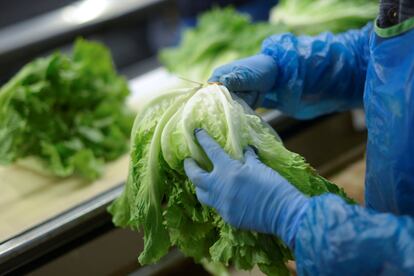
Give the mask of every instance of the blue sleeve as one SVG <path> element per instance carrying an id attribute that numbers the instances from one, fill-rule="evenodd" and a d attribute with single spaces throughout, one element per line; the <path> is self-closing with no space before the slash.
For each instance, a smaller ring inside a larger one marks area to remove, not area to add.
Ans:
<path id="1" fill-rule="evenodd" d="M 409 216 L 397 216 L 387 213 L 379 213 L 354 205 L 348 205 L 338 196 L 328 194 L 312 198 L 309 207 L 304 216 L 296 236 L 295 256 L 299 275 L 414 275 L 414 218 Z"/>
<path id="2" fill-rule="evenodd" d="M 271 108 L 276 108 L 289 115 L 301 119 L 306 119 L 333 112 L 346 110 L 357 107 L 362 107 L 363 93 L 369 54 L 369 37 L 372 30 L 372 23 L 359 30 L 351 30 L 341 34 L 323 33 L 315 37 L 307 36 L 296 36 L 290 33 L 272 36 L 263 41 L 262 53 L 273 57 L 278 65 L 277 81 L 274 88 L 267 94 L 263 106 Z"/>

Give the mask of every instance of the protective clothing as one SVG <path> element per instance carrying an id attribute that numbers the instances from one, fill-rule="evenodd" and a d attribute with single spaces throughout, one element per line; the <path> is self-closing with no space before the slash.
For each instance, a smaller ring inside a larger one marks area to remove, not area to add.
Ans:
<path id="1" fill-rule="evenodd" d="M 186 159 L 184 165 L 185 170 L 189 178 L 196 186 L 196 195 L 200 202 L 216 209 L 225 221 L 237 228 L 248 229 L 276 235 L 292 248 L 299 223 L 308 205 L 309 198 L 305 196 L 275 171 L 262 163 L 258 158 L 253 149 L 249 147 L 245 152 L 244 162 L 233 159 L 203 130 L 197 129 L 196 136 L 199 143 L 213 164 L 213 170 L 208 172 L 199 167 L 193 159 Z"/>
<path id="2" fill-rule="evenodd" d="M 326 194 L 321 196 L 312 198 L 299 227 L 296 237 L 295 252 L 297 271 L 299 275 L 414 275 L 414 221 L 412 216 L 397 216 L 390 213 L 379 213 L 371 209 L 366 209 L 356 205 L 349 205 L 336 195 Z"/>
<path id="3" fill-rule="evenodd" d="M 414 19 L 410 19 L 387 29 L 382 29 L 376 26 L 373 33 L 371 23 L 360 30 L 354 30 L 337 35 L 327 33 L 314 37 L 303 36 L 297 37 L 290 34 L 277 35 L 269 38 L 263 44 L 262 53 L 273 57 L 278 65 L 276 84 L 267 92 L 263 105 L 270 107 L 275 107 L 297 118 L 310 118 L 335 111 L 345 110 L 364 105 L 368 132 L 366 184 L 366 208 L 346 204 L 342 199 L 334 195 L 324 195 L 311 198 L 296 233 L 295 254 L 299 274 L 316 275 L 414 275 L 414 163 L 411 158 L 414 154 Z M 238 74 L 252 81 L 260 81 L 251 78 L 249 74 Z"/>
<path id="4" fill-rule="evenodd" d="M 382 38 L 373 34 L 371 38 L 371 60 L 368 68 L 364 99 L 364 104 L 368 133 L 366 187 L 366 206 L 382 212 L 392 212 L 399 215 L 409 215 L 414 216 L 414 163 L 411 159 L 414 155 L 414 51 L 413 43 L 414 39 L 414 29 L 399 36 L 387 38 Z"/>
<path id="5" fill-rule="evenodd" d="M 414 164 L 411 159 L 414 154 L 414 64 L 414 30 L 383 39 L 370 30 L 373 28 L 369 25 L 359 31 L 350 31 L 340 35 L 324 34 L 317 37 L 294 37 L 290 35 L 274 36 L 264 42 L 263 52 L 274 57 L 279 62 L 278 79 L 273 90 L 278 92 L 268 94 L 267 99 L 269 104 L 282 109 L 298 117 L 308 118 L 333 111 L 348 109 L 361 104 L 363 98 L 368 132 L 366 186 L 366 202 L 368 209 L 348 205 L 337 196 L 329 195 L 312 198 L 296 237 L 295 254 L 299 273 L 307 274 L 386 275 L 414 275 Z M 376 211 L 389 213 L 381 214 Z"/>

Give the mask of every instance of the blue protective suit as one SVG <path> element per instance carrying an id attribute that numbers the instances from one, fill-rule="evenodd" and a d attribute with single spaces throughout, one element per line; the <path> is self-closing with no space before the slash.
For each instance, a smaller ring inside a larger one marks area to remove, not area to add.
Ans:
<path id="1" fill-rule="evenodd" d="M 411 159 L 414 155 L 414 29 L 386 38 L 381 38 L 374 31 L 371 23 L 360 30 L 354 30 L 338 35 L 327 33 L 312 37 L 287 34 L 272 36 L 264 42 L 262 52 L 275 58 L 279 67 L 276 87 L 265 97 L 264 106 L 275 107 L 297 118 L 311 118 L 326 113 L 364 106 L 368 131 L 366 180 L 366 208 L 348 205 L 336 195 L 324 195 L 312 198 L 297 233 L 295 251 L 298 273 L 308 275 L 414 275 L 414 163 Z"/>

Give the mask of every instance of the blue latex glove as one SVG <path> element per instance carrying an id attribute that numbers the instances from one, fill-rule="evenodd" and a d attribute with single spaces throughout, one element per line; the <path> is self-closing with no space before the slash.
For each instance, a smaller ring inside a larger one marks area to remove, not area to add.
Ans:
<path id="1" fill-rule="evenodd" d="M 208 82 L 220 82 L 231 91 L 244 100 L 247 104 L 253 108 L 255 108 L 261 105 L 264 99 L 266 93 L 270 91 L 275 83 L 277 72 L 277 65 L 274 59 L 267 55 L 259 54 L 224 65 L 215 69 Z"/>
<path id="2" fill-rule="evenodd" d="M 186 159 L 184 163 L 185 173 L 196 186 L 196 194 L 200 202 L 216 209 L 226 222 L 237 228 L 245 229 L 274 234 L 281 238 L 289 247 L 294 248 L 294 240 L 300 220 L 308 205 L 309 198 L 301 193 L 274 170 L 268 167 L 261 162 L 252 148 L 247 148 L 243 161 L 233 159 L 203 130 L 197 129 L 196 134 L 199 143 L 213 164 L 214 169 L 210 172 L 204 170 L 192 159 Z"/>

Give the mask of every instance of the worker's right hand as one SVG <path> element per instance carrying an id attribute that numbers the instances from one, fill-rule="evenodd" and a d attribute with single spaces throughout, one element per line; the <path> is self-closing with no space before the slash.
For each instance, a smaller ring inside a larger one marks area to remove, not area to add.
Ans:
<path id="1" fill-rule="evenodd" d="M 230 90 L 245 101 L 249 105 L 253 108 L 260 106 L 263 101 L 265 94 L 271 90 L 276 81 L 277 72 L 278 68 L 275 60 L 270 56 L 262 54 L 257 55 L 235 61 L 217 68 L 213 73 L 208 82 L 220 82 Z"/>
<path id="2" fill-rule="evenodd" d="M 309 198 L 299 191 L 278 173 L 260 161 L 254 150 L 250 147 L 245 150 L 244 160 L 236 160 L 230 157 L 220 146 L 205 130 L 197 129 L 195 135 L 198 142 L 213 164 L 213 170 L 209 172 L 200 167 L 194 159 L 189 158 L 184 160 L 184 168 L 187 175 L 195 186 L 197 197 L 201 203 L 205 204 L 217 210 L 224 220 L 237 228 L 251 230 L 266 233 L 274 234 L 281 238 L 289 247 L 293 249 L 298 228 L 308 206 Z"/>

